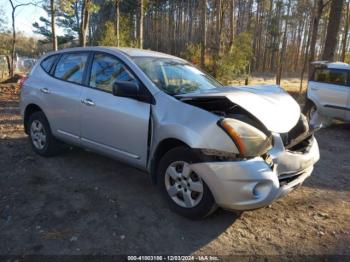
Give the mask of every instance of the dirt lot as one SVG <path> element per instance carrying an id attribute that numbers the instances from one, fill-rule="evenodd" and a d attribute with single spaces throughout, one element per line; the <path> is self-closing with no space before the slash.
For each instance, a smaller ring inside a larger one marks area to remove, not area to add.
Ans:
<path id="1" fill-rule="evenodd" d="M 317 165 L 312 177 L 300 188 L 267 208 L 244 213 L 240 215 L 221 210 L 203 221 L 189 221 L 169 211 L 147 174 L 104 157 L 81 150 L 73 150 L 54 158 L 43 158 L 34 154 L 23 131 L 18 108 L 18 96 L 5 89 L 0 89 L 0 250 L 0 254 L 195 254 L 212 254 L 223 255 L 232 254 L 297 255 L 350 254 L 350 124 L 339 124 L 320 131 L 316 134 L 321 150 L 321 160 Z"/>

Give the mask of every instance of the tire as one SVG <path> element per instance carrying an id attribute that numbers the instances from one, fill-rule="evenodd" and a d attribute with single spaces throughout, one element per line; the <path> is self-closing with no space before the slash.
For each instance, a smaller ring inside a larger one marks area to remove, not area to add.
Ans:
<path id="1" fill-rule="evenodd" d="M 187 168 L 189 164 L 199 162 L 198 158 L 192 150 L 186 147 L 177 147 L 167 152 L 161 159 L 157 171 L 158 181 L 158 185 L 163 196 L 168 203 L 171 209 L 182 216 L 192 219 L 201 219 L 213 213 L 217 208 L 214 198 L 210 190 L 203 180 L 195 173 Z"/>
<path id="2" fill-rule="evenodd" d="M 306 116 L 309 123 L 310 123 L 310 121 L 312 117 L 312 116 L 316 111 L 317 113 L 317 108 L 315 104 L 312 101 L 308 100 L 305 105 L 303 111 L 304 115 Z"/>
<path id="3" fill-rule="evenodd" d="M 53 137 L 47 118 L 44 113 L 39 111 L 30 115 L 27 125 L 30 142 L 34 151 L 38 154 L 46 157 L 53 156 L 59 153 L 62 147 L 62 143 Z"/>

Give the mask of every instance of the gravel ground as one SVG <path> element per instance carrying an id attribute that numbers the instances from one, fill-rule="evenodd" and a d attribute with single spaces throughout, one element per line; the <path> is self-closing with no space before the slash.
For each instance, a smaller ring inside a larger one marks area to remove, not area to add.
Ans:
<path id="1" fill-rule="evenodd" d="M 201 221 L 190 221 L 169 211 L 147 174 L 115 161 L 84 150 L 75 149 L 56 157 L 44 158 L 34 154 L 23 131 L 22 124 L 18 108 L 18 96 L 3 88 L 0 95 L 0 254 L 143 254 L 226 255 L 230 254 L 247 255 L 303 255 L 350 254 L 350 124 L 339 124 L 320 131 L 316 135 L 320 146 L 321 158 L 312 175 L 303 186 L 269 207 L 240 214 L 220 210 L 210 217 Z"/>

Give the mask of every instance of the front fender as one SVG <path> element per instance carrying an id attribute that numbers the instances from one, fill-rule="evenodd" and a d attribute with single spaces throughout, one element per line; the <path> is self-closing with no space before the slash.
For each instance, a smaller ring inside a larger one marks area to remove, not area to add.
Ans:
<path id="1" fill-rule="evenodd" d="M 158 92 L 156 99 L 156 105 L 152 106 L 152 122 L 153 126 L 151 152 L 152 156 L 158 144 L 165 139 L 171 138 L 179 140 L 186 144 L 192 148 L 200 149 L 201 148 L 218 150 L 233 153 L 240 153 L 231 139 L 217 124 L 220 119 L 220 117 L 204 110 L 191 105 L 186 104 L 162 92 Z"/>

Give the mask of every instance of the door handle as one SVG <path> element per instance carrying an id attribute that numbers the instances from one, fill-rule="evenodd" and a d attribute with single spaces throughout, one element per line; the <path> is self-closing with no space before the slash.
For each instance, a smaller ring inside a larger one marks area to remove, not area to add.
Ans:
<path id="1" fill-rule="evenodd" d="M 310 88 L 313 90 L 319 90 L 319 88 L 313 87 Z"/>
<path id="2" fill-rule="evenodd" d="M 81 102 L 86 105 L 91 106 L 95 106 L 95 104 L 91 99 L 87 98 L 83 99 L 82 98 Z"/>
<path id="3" fill-rule="evenodd" d="M 50 92 L 48 88 L 41 88 L 40 91 L 45 94 L 49 94 Z"/>

